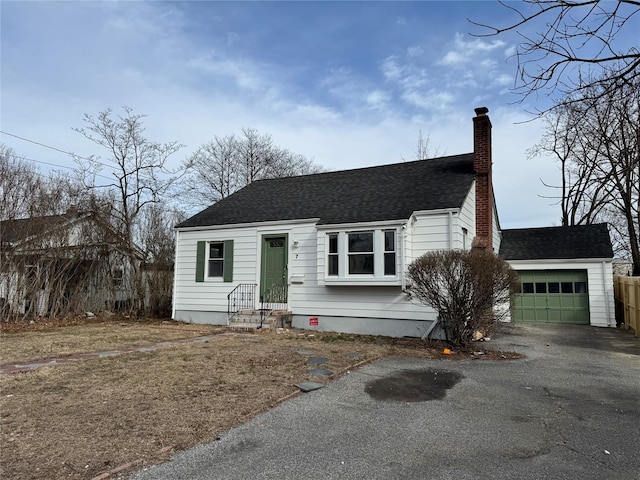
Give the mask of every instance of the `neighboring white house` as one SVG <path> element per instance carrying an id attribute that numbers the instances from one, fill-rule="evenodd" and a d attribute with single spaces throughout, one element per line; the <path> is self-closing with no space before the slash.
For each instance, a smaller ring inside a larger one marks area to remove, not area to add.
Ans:
<path id="1" fill-rule="evenodd" d="M 333 331 L 394 336 L 421 336 L 431 331 L 436 321 L 436 312 L 420 304 L 409 301 L 404 291 L 406 266 L 426 252 L 443 249 L 471 249 L 471 244 L 499 252 L 501 237 L 492 189 L 491 125 L 486 108 L 478 108 L 473 119 L 474 153 L 350 170 L 257 181 L 177 225 L 176 256 L 173 302 L 173 319 L 198 323 L 229 325 L 238 310 L 276 306 L 291 313 L 294 327 Z"/>
<path id="2" fill-rule="evenodd" d="M 131 296 L 130 274 L 132 269 L 127 256 L 122 253 L 123 240 L 94 212 L 79 212 L 73 208 L 64 214 L 0 221 L 0 313 L 3 318 L 14 315 L 27 316 L 41 316 L 89 310 L 117 309 L 126 305 Z"/>

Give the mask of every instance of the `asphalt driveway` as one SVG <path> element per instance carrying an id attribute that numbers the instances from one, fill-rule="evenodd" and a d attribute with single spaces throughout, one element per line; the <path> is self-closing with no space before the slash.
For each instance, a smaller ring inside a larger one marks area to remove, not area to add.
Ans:
<path id="1" fill-rule="evenodd" d="M 134 479 L 434 479 L 640 479 L 640 341 L 625 331 L 584 326 L 510 326 L 490 342 L 497 348 L 525 353 L 526 359 L 511 361 L 476 360 L 452 361 L 389 358 L 361 368 L 319 390 L 295 398 L 223 435 L 219 440 L 175 455 L 172 461 L 138 473 Z"/>

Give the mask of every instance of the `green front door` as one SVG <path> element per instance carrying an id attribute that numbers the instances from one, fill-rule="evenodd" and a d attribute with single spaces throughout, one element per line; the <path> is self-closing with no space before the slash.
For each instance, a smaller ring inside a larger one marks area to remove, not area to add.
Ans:
<path id="1" fill-rule="evenodd" d="M 285 233 L 284 235 L 263 235 L 262 242 L 261 276 L 260 289 L 260 296 L 265 302 L 282 303 L 287 303 L 287 253 L 288 237 Z"/>
<path id="2" fill-rule="evenodd" d="M 585 270 L 542 270 L 540 271 L 519 271 L 522 290 L 515 298 L 511 316 L 514 321 L 548 323 L 590 324 L 587 274 Z"/>

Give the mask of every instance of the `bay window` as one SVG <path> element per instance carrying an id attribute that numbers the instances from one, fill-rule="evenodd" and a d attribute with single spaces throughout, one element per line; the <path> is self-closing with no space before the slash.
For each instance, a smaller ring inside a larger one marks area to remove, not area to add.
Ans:
<path id="1" fill-rule="evenodd" d="M 395 285 L 400 283 L 400 259 L 398 247 L 399 228 L 381 228 L 376 229 L 329 232 L 325 234 L 325 282 L 337 284 L 348 283 L 364 283 Z"/>

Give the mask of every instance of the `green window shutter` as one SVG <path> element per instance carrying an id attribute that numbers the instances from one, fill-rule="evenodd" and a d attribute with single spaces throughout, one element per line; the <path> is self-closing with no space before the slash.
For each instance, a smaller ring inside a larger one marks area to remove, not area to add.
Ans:
<path id="1" fill-rule="evenodd" d="M 223 282 L 233 282 L 233 240 L 224 240 L 224 253 Z"/>
<path id="2" fill-rule="evenodd" d="M 196 275 L 195 282 L 204 282 L 205 269 L 206 249 L 206 241 L 198 241 L 197 244 L 196 269 Z"/>

